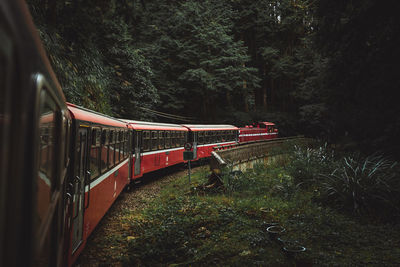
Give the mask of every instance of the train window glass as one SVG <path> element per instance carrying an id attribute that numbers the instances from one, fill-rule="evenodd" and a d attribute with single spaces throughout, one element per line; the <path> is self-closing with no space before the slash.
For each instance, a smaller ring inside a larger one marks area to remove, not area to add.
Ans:
<path id="1" fill-rule="evenodd" d="M 149 151 L 150 149 L 150 132 L 148 131 L 144 131 L 143 134 L 143 151 Z"/>
<path id="2" fill-rule="evenodd" d="M 179 147 L 181 143 L 181 133 L 182 132 L 178 131 L 176 133 L 176 147 Z"/>
<path id="3" fill-rule="evenodd" d="M 119 140 L 120 135 L 120 131 L 116 131 L 115 143 L 114 147 L 115 153 L 115 164 L 117 164 L 120 160 L 120 138 Z"/>
<path id="4" fill-rule="evenodd" d="M 158 135 L 157 131 L 151 131 L 151 146 L 152 150 L 157 150 L 158 146 Z"/>
<path id="5" fill-rule="evenodd" d="M 125 135 L 125 131 L 122 131 L 121 134 L 122 134 L 122 138 L 120 146 L 121 159 L 122 161 L 125 157 L 125 152 L 126 142 Z"/>
<path id="6" fill-rule="evenodd" d="M 103 173 L 107 168 L 108 149 L 107 142 L 108 144 L 108 130 L 104 129 L 102 130 L 101 139 L 101 145 L 100 158 L 100 162 L 101 172 Z"/>
<path id="7" fill-rule="evenodd" d="M 175 147 L 175 131 L 171 131 L 170 134 L 170 138 L 171 142 L 170 140 L 171 144 L 170 142 L 170 147 L 173 148 Z"/>
<path id="8" fill-rule="evenodd" d="M 180 146 L 180 137 L 181 139 L 180 131 L 176 131 L 175 134 L 176 138 L 175 139 L 175 146 L 178 147 Z"/>
<path id="9" fill-rule="evenodd" d="M 204 142 L 204 134 L 202 131 L 198 133 L 198 144 L 203 144 Z"/>
<path id="10" fill-rule="evenodd" d="M 115 138 L 115 134 L 114 130 L 110 130 L 109 136 L 108 153 L 108 168 L 112 168 L 114 166 L 115 162 L 114 163 L 115 157 L 114 158 L 115 153 L 115 146 L 114 142 Z"/>
<path id="11" fill-rule="evenodd" d="M 124 157 L 124 132 L 122 131 L 120 131 L 119 149 L 119 161 L 122 161 Z"/>
<path id="12" fill-rule="evenodd" d="M 159 140 L 158 149 L 164 149 L 164 141 L 165 143 L 164 136 L 164 131 L 159 131 Z"/>
<path id="13" fill-rule="evenodd" d="M 184 139 L 184 133 L 185 132 L 181 131 L 179 133 L 179 146 L 183 146 L 185 142 Z"/>
<path id="14" fill-rule="evenodd" d="M 89 157 L 90 165 L 91 179 L 94 179 L 98 177 L 100 173 L 100 131 L 97 127 L 96 129 L 92 129 L 92 143 L 90 153 L 90 159 Z"/>
<path id="15" fill-rule="evenodd" d="M 37 212 L 38 226 L 45 222 L 45 219 L 51 204 L 52 192 L 58 186 L 56 178 L 57 178 L 55 167 L 57 165 L 55 151 L 57 148 L 57 137 L 61 137 L 61 113 L 55 102 L 45 88 L 42 89 L 40 98 L 41 106 L 39 116 L 39 167 L 37 181 Z"/>
<path id="16" fill-rule="evenodd" d="M 121 131 L 120 149 L 120 160 L 121 162 L 124 158 L 125 140 L 124 133 L 125 135 L 124 131 Z"/>
<path id="17" fill-rule="evenodd" d="M 175 137 L 175 133 L 174 131 L 170 131 L 170 147 L 173 148 L 175 147 L 175 141 L 174 143 Z"/>
<path id="18" fill-rule="evenodd" d="M 124 151 L 124 158 L 127 158 L 129 156 L 129 152 L 130 136 L 130 132 L 129 130 L 127 131 L 126 132 L 125 146 Z"/>
<path id="19" fill-rule="evenodd" d="M 171 139 L 170 138 L 170 131 L 165 131 L 165 148 L 170 148 Z"/>

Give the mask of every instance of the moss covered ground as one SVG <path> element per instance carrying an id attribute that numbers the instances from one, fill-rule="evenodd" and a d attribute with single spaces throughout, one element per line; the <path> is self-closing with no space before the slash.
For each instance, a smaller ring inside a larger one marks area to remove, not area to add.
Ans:
<path id="1" fill-rule="evenodd" d="M 123 245 L 124 251 L 120 252 L 117 259 L 122 265 L 133 266 L 292 266 L 400 266 L 400 225 L 392 223 L 380 223 L 352 216 L 319 204 L 315 200 L 315 191 L 301 189 L 293 184 L 293 180 L 284 168 L 278 165 L 266 167 L 260 165 L 240 176 L 224 178 L 225 186 L 217 188 L 200 186 L 207 182 L 209 172 L 205 169 L 195 174 L 190 185 L 187 176 L 182 176 L 174 180 L 162 189 L 160 195 L 145 208 L 133 210 L 125 209 L 119 219 L 125 230 L 107 238 Z M 271 223 L 277 223 L 286 229 L 279 237 L 287 243 L 271 239 L 266 229 Z M 288 254 L 282 250 L 283 244 L 294 244 L 304 246 L 307 250 L 296 255 Z"/>

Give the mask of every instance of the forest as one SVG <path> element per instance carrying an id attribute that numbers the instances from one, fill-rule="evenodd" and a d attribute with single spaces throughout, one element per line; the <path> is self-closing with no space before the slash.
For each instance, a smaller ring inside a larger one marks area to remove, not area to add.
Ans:
<path id="1" fill-rule="evenodd" d="M 52 64 L 68 101 L 118 118 L 177 123 L 227 123 L 239 126 L 256 121 L 271 121 L 277 123 L 281 137 L 301 134 L 344 145 L 346 149 L 357 149 L 365 152 L 382 151 L 399 158 L 400 106 L 395 95 L 400 86 L 397 63 L 400 59 L 400 23 L 395 1 L 362 0 L 256 0 L 147 0 L 27 0 L 30 10 Z"/>

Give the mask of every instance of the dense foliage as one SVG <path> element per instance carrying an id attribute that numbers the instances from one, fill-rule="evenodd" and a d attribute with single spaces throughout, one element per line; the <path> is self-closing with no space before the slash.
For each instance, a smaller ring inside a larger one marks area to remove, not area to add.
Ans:
<path id="1" fill-rule="evenodd" d="M 330 141 L 341 141 L 365 150 L 381 149 L 399 155 L 398 135 L 400 130 L 399 107 L 395 94 L 400 85 L 396 64 L 400 58 L 399 17 L 393 0 L 384 5 L 378 0 L 357 1 L 303 0 L 234 0 L 178 1 L 154 0 L 147 1 L 129 0 L 28 0 L 32 13 L 68 100 L 99 111 L 120 117 L 175 122 L 188 121 L 188 117 L 194 122 L 226 122 L 239 125 L 257 120 L 269 120 L 278 123 L 282 135 L 304 134 L 321 137 Z M 180 116 L 155 117 L 153 110 Z"/>

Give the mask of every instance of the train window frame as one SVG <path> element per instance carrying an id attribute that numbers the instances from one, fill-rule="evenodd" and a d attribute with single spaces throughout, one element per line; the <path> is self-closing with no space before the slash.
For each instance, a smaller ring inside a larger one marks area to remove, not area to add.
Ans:
<path id="1" fill-rule="evenodd" d="M 180 136 L 180 131 L 176 131 L 176 140 L 175 138 L 176 147 L 179 147 L 180 145 L 180 140 L 181 134 Z"/>
<path id="2" fill-rule="evenodd" d="M 101 131 L 102 131 L 101 136 L 101 146 L 100 159 L 100 172 L 101 174 L 105 172 L 108 168 L 108 141 L 109 129 L 105 128 L 102 128 Z M 102 158 L 103 153 L 105 154 L 105 158 L 104 165 L 102 165 L 103 163 L 103 156 Z"/>
<path id="3" fill-rule="evenodd" d="M 91 132 L 91 141 L 89 163 L 89 168 L 91 173 L 90 180 L 92 181 L 99 177 L 101 174 L 101 129 L 98 127 L 92 127 Z M 92 152 L 93 149 L 97 149 L 97 156 L 95 164 L 93 164 L 95 166 L 97 170 L 95 172 L 92 168 Z"/>
<path id="4" fill-rule="evenodd" d="M 204 142 L 204 132 L 203 131 L 199 131 L 198 134 L 198 144 L 203 144 Z"/>
<path id="5" fill-rule="evenodd" d="M 143 142 L 142 143 L 142 148 L 144 152 L 150 151 L 150 146 L 151 148 L 150 141 L 150 132 L 149 130 L 145 130 L 144 132 L 143 130 L 142 138 Z"/>
<path id="6" fill-rule="evenodd" d="M 171 147 L 170 143 L 171 145 L 170 131 L 165 131 L 165 148 L 168 149 Z"/>
<path id="7" fill-rule="evenodd" d="M 154 151 L 158 149 L 158 132 L 154 130 L 152 130 L 151 133 L 151 150 Z"/>
<path id="8" fill-rule="evenodd" d="M 164 131 L 163 132 L 162 130 L 158 132 L 158 149 L 161 150 L 165 148 L 165 144 Z"/>
<path id="9" fill-rule="evenodd" d="M 177 147 L 176 142 L 177 135 L 176 131 L 171 131 L 171 148 L 175 148 Z"/>
<path id="10" fill-rule="evenodd" d="M 114 167 L 115 163 L 115 141 L 114 143 L 115 137 L 115 129 L 110 129 L 109 131 L 109 135 L 108 152 L 107 163 L 108 169 L 110 169 Z M 111 159 L 111 154 L 112 156 L 112 162 Z"/>
<path id="11" fill-rule="evenodd" d="M 49 197 L 45 207 L 43 208 L 48 211 L 42 210 L 46 213 L 42 221 L 39 220 L 35 227 L 35 232 L 39 237 L 35 245 L 40 252 L 43 249 L 48 238 L 60 240 L 61 232 L 54 233 L 52 229 L 54 225 L 53 221 L 49 215 L 59 201 L 61 194 L 55 192 L 61 192 L 62 188 L 61 187 L 64 181 L 65 163 L 64 159 L 54 156 L 57 155 L 65 156 L 64 150 L 66 145 L 62 143 L 62 136 L 66 131 L 64 120 L 66 109 L 63 108 L 63 104 L 49 85 L 43 75 L 36 73 L 35 78 L 38 101 L 38 108 L 35 115 L 36 120 L 35 123 L 40 130 L 41 126 L 42 114 L 46 114 L 44 106 L 50 107 L 50 113 L 53 114 L 53 128 L 47 132 L 52 132 L 53 136 L 46 139 L 51 142 L 50 151 L 54 154 L 47 157 L 52 159 L 51 165 L 53 165 L 50 173 L 51 177 L 48 179 L 49 183 Z M 40 175 L 41 155 L 36 158 L 38 164 L 37 175 L 37 179 L 41 179 Z M 39 203 L 36 203 L 35 216 L 39 216 Z M 36 137 L 40 140 L 36 144 L 37 146 L 41 146 L 41 138 L 40 133 Z M 34 153 L 41 154 L 41 147 Z M 35 194 L 39 195 L 40 191 Z"/>

